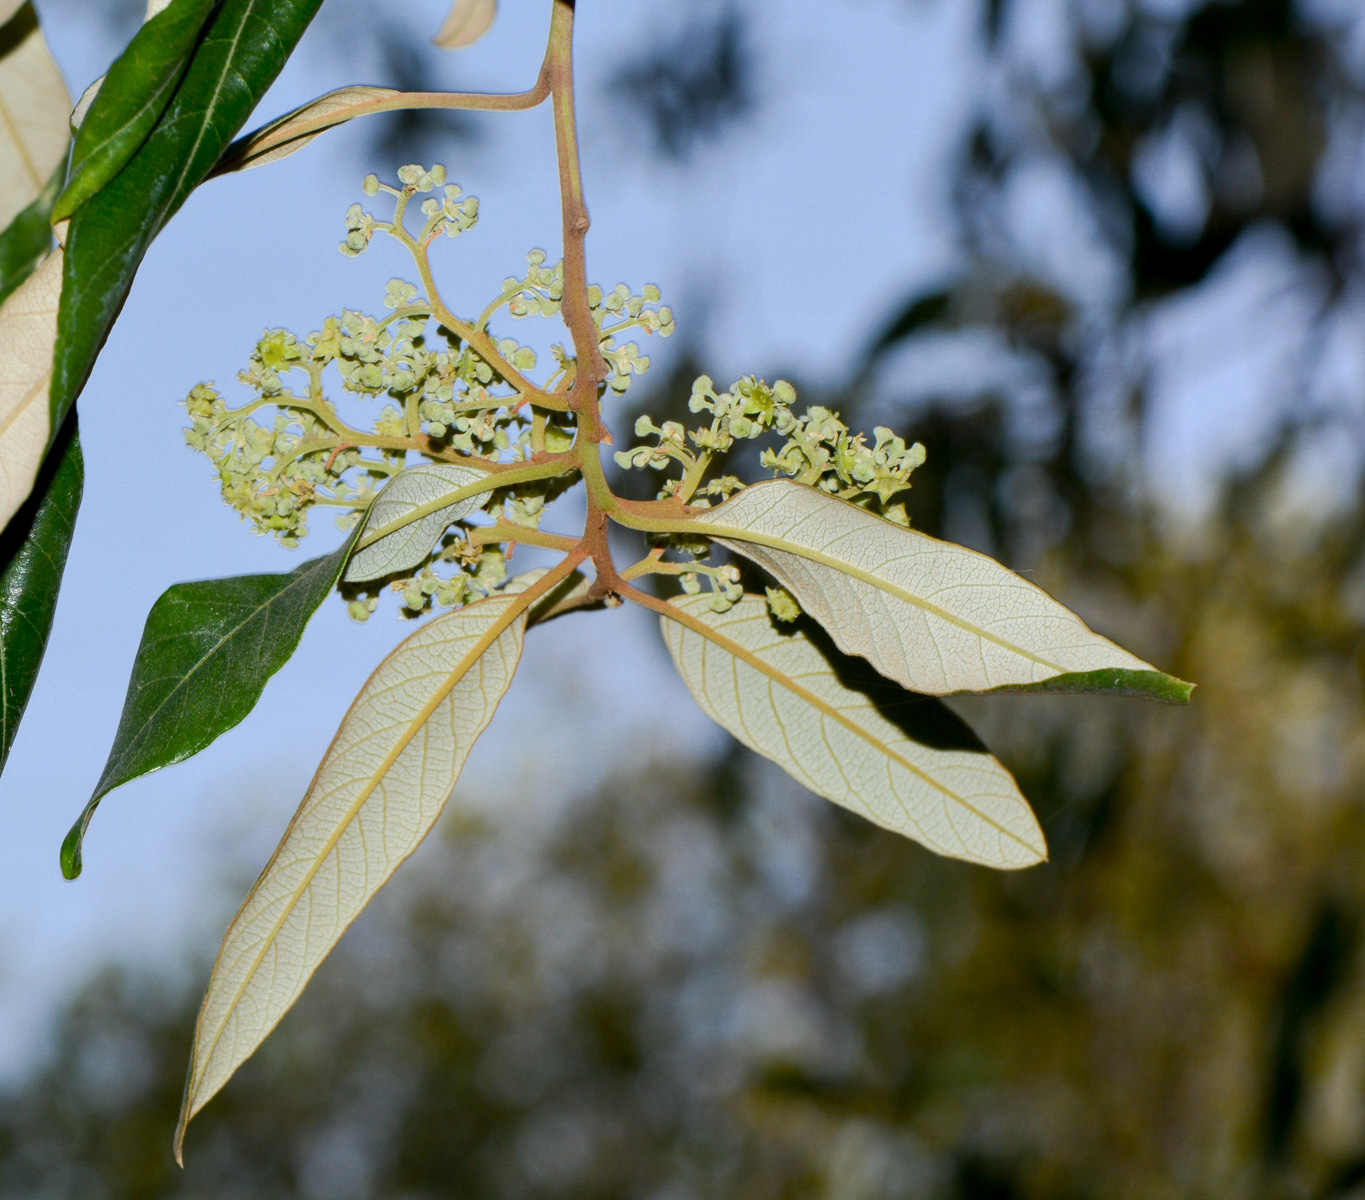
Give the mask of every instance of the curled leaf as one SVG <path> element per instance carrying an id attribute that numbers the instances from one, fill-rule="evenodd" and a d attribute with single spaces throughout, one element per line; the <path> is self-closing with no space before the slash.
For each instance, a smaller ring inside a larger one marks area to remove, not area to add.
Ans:
<path id="1" fill-rule="evenodd" d="M 45 453 L 50 433 L 48 397 L 57 327 L 57 312 L 62 287 L 63 251 L 53 249 L 34 272 L 0 304 L 0 526 L 6 525 L 29 495 Z"/>
<path id="2" fill-rule="evenodd" d="M 487 725 L 510 682 L 521 653 L 528 598 L 498 595 L 435 619 L 400 644 L 375 671 L 352 704 L 280 844 L 226 932 L 199 1016 L 175 1146 L 178 1161 L 187 1123 L 255 1050 L 301 993 L 309 978 L 348 926 L 431 828 L 454 788 L 473 743 Z"/>
<path id="3" fill-rule="evenodd" d="M 481 38 L 491 27 L 497 12 L 497 0 L 456 0 L 433 41 L 438 47 L 450 50 L 466 48 Z"/>
<path id="4" fill-rule="evenodd" d="M 65 160 L 69 139 L 67 115 L 72 106 L 62 77 L 48 49 L 31 2 L 18 7 L 0 27 L 0 228 L 4 228 L 42 193 L 52 175 Z"/>
<path id="5" fill-rule="evenodd" d="M 802 785 L 885 828 L 913 839 L 938 853 L 998 868 L 1024 868 L 1046 858 L 1046 844 L 1033 814 L 1008 771 L 986 751 L 970 730 L 936 699 L 906 696 L 860 665 L 821 645 L 808 627 L 775 627 L 763 596 L 747 595 L 724 614 L 711 611 L 709 598 L 697 594 L 672 601 L 679 618 L 661 617 L 662 631 L 680 675 L 705 713 L 754 751 L 777 763 Z"/>
<path id="6" fill-rule="evenodd" d="M 366 86 L 348 86 L 329 93 L 250 133 L 230 145 L 213 171 L 214 175 L 262 166 L 289 156 L 306 146 L 327 129 L 373 111 L 384 101 L 401 94 L 394 89 Z"/>
<path id="7" fill-rule="evenodd" d="M 898 526 L 821 491 L 787 480 L 773 480 L 749 487 L 690 525 L 770 572 L 829 633 L 843 651 L 867 658 L 880 672 L 911 690 L 936 695 L 1049 685 L 1051 690 L 1120 692 L 1180 703 L 1191 689 L 1089 629 L 1080 618 L 1032 584 L 984 554 Z"/>
<path id="8" fill-rule="evenodd" d="M 445 463 L 416 465 L 396 475 L 380 492 L 369 511 L 360 538 L 344 576 L 347 582 L 363 582 L 410 570 L 426 558 L 447 526 L 477 510 L 488 492 L 494 487 L 493 476 L 475 467 Z"/>

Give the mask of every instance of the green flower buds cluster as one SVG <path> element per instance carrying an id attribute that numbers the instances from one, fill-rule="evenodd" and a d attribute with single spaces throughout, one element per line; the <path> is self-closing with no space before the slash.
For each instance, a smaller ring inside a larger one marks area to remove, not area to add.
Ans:
<path id="1" fill-rule="evenodd" d="M 382 191 L 398 199 L 394 223 L 378 221 L 358 204 L 352 204 L 346 215 L 346 237 L 338 247 L 345 256 L 353 257 L 366 250 L 376 228 L 392 234 L 401 226 L 403 212 L 409 199 L 416 194 L 430 192 L 440 186 L 443 190 L 442 199 L 432 197 L 422 202 L 420 211 L 427 219 L 419 239 L 423 241 L 442 232 L 453 238 L 473 227 L 477 223 L 479 201 L 475 196 L 464 197 L 460 186 L 446 183 L 446 168 L 438 163 L 428 169 L 416 164 L 400 167 L 397 173 L 401 187 L 396 188 L 382 182 L 373 174 L 366 176 L 361 186 L 365 194 L 372 197 Z"/>
<path id="2" fill-rule="evenodd" d="M 628 390 L 632 377 L 641 375 L 649 369 L 650 359 L 640 354 L 640 346 L 633 341 L 618 345 L 619 336 L 629 329 L 639 328 L 647 335 L 671 336 L 675 328 L 673 313 L 668 306 L 659 304 L 661 296 L 659 288 L 652 284 L 645 285 L 639 294 L 633 294 L 628 285 L 620 283 L 608 294 L 595 284 L 588 289 L 590 311 L 599 332 L 599 343 L 603 358 L 612 371 L 606 382 L 610 391 L 618 395 Z"/>
<path id="3" fill-rule="evenodd" d="M 559 314 L 563 295 L 563 260 L 551 267 L 545 267 L 546 251 L 534 249 L 527 253 L 528 273 L 521 279 L 509 277 L 503 281 L 504 292 L 500 302 L 505 302 L 509 313 L 513 318 L 520 319 L 532 316 L 550 317 Z"/>
<path id="4" fill-rule="evenodd" d="M 366 464 L 357 448 L 340 445 L 328 424 L 306 409 L 279 409 L 269 427 L 251 419 L 246 410 L 230 410 L 212 385 L 200 384 L 191 391 L 186 402 L 192 425 L 185 432 L 186 444 L 207 454 L 215 466 L 224 500 L 262 534 L 273 534 L 283 545 L 294 546 L 305 536 L 308 510 L 317 503 L 341 505 L 349 516 L 367 506 L 374 495 L 376 478 L 363 469 L 351 480 L 344 478 L 352 469 L 373 466 L 385 475 L 384 463 Z"/>
<path id="5" fill-rule="evenodd" d="M 684 592 L 691 594 L 700 594 L 704 581 L 712 591 L 710 606 L 714 612 L 726 612 L 743 597 L 743 588 L 739 568 L 726 564 L 719 566 L 697 566 L 695 570 L 682 573 L 679 580 Z"/>
<path id="6" fill-rule="evenodd" d="M 874 429 L 875 443 L 869 447 L 863 434 L 853 435 L 835 412 L 813 405 L 803 416 L 794 413 L 795 389 L 783 379 L 771 385 L 753 376 L 745 376 L 718 394 L 710 377 L 700 376 L 693 385 L 688 408 L 693 412 L 709 412 L 712 423 L 687 432 L 677 421 L 657 426 L 646 416 L 635 424 L 636 437 L 652 436 L 656 443 L 619 452 L 614 456 L 619 467 L 664 469 L 675 462 L 682 467 L 683 477 L 666 481 L 660 495 L 677 495 L 695 507 L 704 507 L 735 492 L 743 485 L 731 475 L 706 481 L 706 473 L 713 460 L 731 450 L 737 441 L 773 434 L 786 438 L 780 448 L 763 450 L 760 463 L 766 468 L 847 499 L 900 524 L 909 525 L 903 504 L 892 502 L 894 497 L 908 488 L 913 470 L 924 462 L 924 447 L 917 442 L 909 447 L 886 426 Z"/>

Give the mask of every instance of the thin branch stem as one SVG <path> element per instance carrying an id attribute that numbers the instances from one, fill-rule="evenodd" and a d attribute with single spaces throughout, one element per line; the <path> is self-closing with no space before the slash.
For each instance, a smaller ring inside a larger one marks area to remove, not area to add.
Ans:
<path id="1" fill-rule="evenodd" d="M 511 542 L 567 552 L 571 552 L 582 546 L 582 539 L 552 533 L 518 525 L 511 522 L 499 520 L 490 526 L 481 526 L 468 529 L 467 540 L 473 545 L 502 544 Z"/>

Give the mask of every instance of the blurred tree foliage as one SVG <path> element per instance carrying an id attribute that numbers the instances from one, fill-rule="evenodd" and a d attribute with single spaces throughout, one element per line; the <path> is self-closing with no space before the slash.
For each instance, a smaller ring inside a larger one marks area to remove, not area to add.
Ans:
<path id="1" fill-rule="evenodd" d="M 434 848 L 355 929 L 280 1030 L 201 1119 L 182 1176 L 167 1154 L 193 1007 L 168 981 L 105 976 L 65 1014 L 53 1061 L 0 1104 L 0 1197 L 642 1198 L 1241 1198 L 1365 1196 L 1365 501 L 1310 518 L 1292 503 L 1291 464 L 1311 416 L 1287 402 L 1281 436 L 1256 467 L 1229 479 L 1198 537 L 1171 527 L 1147 497 L 1136 462 L 1147 419 L 1140 372 L 1115 406 L 1104 350 L 1152 303 L 1198 284 L 1247 231 L 1277 222 L 1331 278 L 1326 305 L 1358 288 L 1361 220 L 1340 166 L 1342 147 L 1365 126 L 1349 6 L 1247 0 L 1204 4 L 1076 4 L 1052 38 L 1075 51 L 1069 69 L 1020 68 L 1024 4 L 992 7 L 982 33 L 1004 85 L 965 145 L 958 185 L 968 267 L 945 287 L 909 296 L 838 395 L 808 396 L 898 424 L 929 447 L 912 495 L 915 524 L 999 552 L 1136 652 L 1201 685 L 1189 710 L 1053 696 L 973 699 L 960 707 L 1017 775 L 1048 831 L 1053 862 L 1015 876 L 941 860 L 798 792 L 767 765 L 739 754 L 702 769 L 619 779 L 533 830 L 478 818 L 457 804 Z M 1078 179 L 1119 282 L 1099 300 L 1040 272 L 998 219 L 1013 170 L 1044 155 Z M 1024 370 L 968 397 L 899 392 L 882 367 L 910 345 L 984 331 Z M 726 105 L 677 105 L 660 144 L 696 152 Z M 1165 184 L 1186 151 L 1187 183 L 1182 199 Z M 681 408 L 692 371 L 685 363 L 668 387 Z M 738 7 L 723 38 L 746 45 Z"/>

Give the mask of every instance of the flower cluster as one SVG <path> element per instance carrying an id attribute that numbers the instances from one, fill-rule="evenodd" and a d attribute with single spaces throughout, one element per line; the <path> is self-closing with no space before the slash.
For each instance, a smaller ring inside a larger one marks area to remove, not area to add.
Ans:
<path id="1" fill-rule="evenodd" d="M 308 511 L 319 504 L 332 507 L 342 528 L 354 527 L 383 485 L 415 456 L 447 463 L 473 457 L 507 465 L 569 450 L 575 436 L 575 417 L 547 399 L 574 379 L 574 358 L 563 346 L 552 346 L 554 369 L 544 384 L 530 381 L 538 363 L 535 351 L 512 338 L 491 336 L 489 323 L 504 307 L 512 318 L 560 315 L 564 286 L 563 263 L 549 265 L 544 250 L 530 251 L 525 275 L 504 280 L 501 293 L 472 324 L 450 312 L 432 286 L 427 247 L 440 232 L 452 238 L 476 224 L 479 202 L 448 181 L 443 166 L 406 165 L 398 171 L 398 187 L 367 175 L 362 187 L 368 197 L 384 192 L 395 199 L 393 219 L 385 222 L 356 203 L 347 211 L 341 251 L 351 257 L 366 250 L 377 230 L 395 239 L 409 252 L 432 295 L 400 277 L 387 282 L 382 318 L 347 308 L 304 339 L 282 329 L 265 330 L 238 379 L 254 394 L 241 408 L 230 408 L 211 384 L 198 384 L 186 400 L 190 418 L 186 442 L 211 458 L 225 501 L 257 530 L 293 547 L 307 534 Z M 455 526 L 409 576 L 387 582 L 408 615 L 459 604 L 497 588 L 506 577 L 502 550 L 471 535 L 473 522 Z M 652 284 L 635 295 L 624 283 L 607 293 L 594 286 L 588 296 L 603 355 L 612 368 L 608 388 L 618 393 L 649 366 L 637 343 L 618 341 L 627 329 L 670 335 L 674 317 Z M 577 481 L 576 471 L 522 482 L 491 492 L 482 512 L 514 526 L 535 530 L 548 506 Z M 362 426 L 351 425 L 324 387 L 324 376 L 333 369 L 340 380 L 339 396 L 382 403 Z M 376 608 L 382 584 L 344 587 L 352 616 L 362 619 Z M 424 224 L 416 234 L 404 224 L 409 202 L 419 195 Z"/>
<path id="2" fill-rule="evenodd" d="M 454 608 L 491 594 L 507 580 L 506 556 L 499 545 L 471 545 L 462 535 L 448 533 L 424 565 L 410 575 L 388 581 L 387 590 L 400 596 L 400 615 L 414 619 L 437 608 Z M 348 613 L 355 620 L 364 621 L 377 610 L 381 583 L 355 585 L 342 583 L 341 589 L 347 600 Z"/>
<path id="3" fill-rule="evenodd" d="M 649 358 L 640 354 L 640 346 L 634 341 L 618 344 L 620 335 L 630 329 L 638 328 L 648 335 L 670 336 L 675 327 L 672 311 L 668 306 L 659 304 L 661 293 L 656 285 L 646 284 L 639 294 L 633 294 L 628 285 L 620 282 L 611 292 L 605 293 L 595 285 L 588 287 L 588 297 L 591 314 L 599 333 L 599 343 L 603 358 L 612 371 L 607 381 L 608 388 L 618 396 L 627 390 L 633 376 L 643 375 L 650 365 Z"/>
<path id="4" fill-rule="evenodd" d="M 440 186 L 443 190 L 442 199 L 431 197 L 421 204 L 420 211 L 427 220 L 417 240 L 422 243 L 443 231 L 451 239 L 472 228 L 477 222 L 479 202 L 476 196 L 463 197 L 462 189 L 458 185 L 446 183 L 446 168 L 439 163 L 428 169 L 413 163 L 400 168 L 397 173 L 401 187 L 395 188 L 382 182 L 373 173 L 365 177 L 361 189 L 371 197 L 383 192 L 395 197 L 398 202 L 393 223 L 378 221 L 359 204 L 353 204 L 346 213 L 346 237 L 339 245 L 340 252 L 352 258 L 367 249 L 375 230 L 379 229 L 401 239 L 406 237 L 402 222 L 407 203 L 416 193 L 428 193 Z"/>
<path id="5" fill-rule="evenodd" d="M 678 421 L 657 426 L 647 417 L 641 417 L 634 428 L 638 437 L 652 436 L 656 442 L 616 453 L 616 461 L 621 467 L 664 469 L 676 462 L 682 470 L 681 478 L 666 480 L 660 495 L 676 495 L 695 507 L 705 507 L 737 491 L 743 484 L 732 476 L 705 478 L 714 460 L 730 451 L 736 442 L 773 434 L 786 439 L 778 448 L 764 448 L 760 461 L 765 468 L 854 502 L 900 524 L 909 525 L 904 506 L 893 499 L 910 487 L 910 476 L 925 458 L 922 444 L 908 445 L 887 427 L 876 427 L 871 447 L 827 408 L 812 405 L 803 416 L 793 411 L 796 390 L 783 379 L 772 384 L 748 375 L 718 394 L 710 377 L 700 376 L 694 383 L 688 405 L 693 413 L 709 412 L 712 422 L 687 432 Z"/>
<path id="6" fill-rule="evenodd" d="M 262 406 L 259 402 L 239 410 L 230 410 L 212 385 L 200 384 L 191 391 L 186 402 L 192 425 L 185 432 L 186 443 L 209 456 L 217 472 L 223 498 L 262 534 L 274 534 L 284 546 L 294 546 L 306 535 L 308 509 L 319 503 L 339 506 L 350 520 L 373 499 L 378 482 L 400 468 L 392 455 L 363 460 L 359 448 L 346 445 L 333 434 L 332 425 L 311 406 L 278 407 L 273 422 L 266 426 L 251 418 L 250 412 Z"/>

